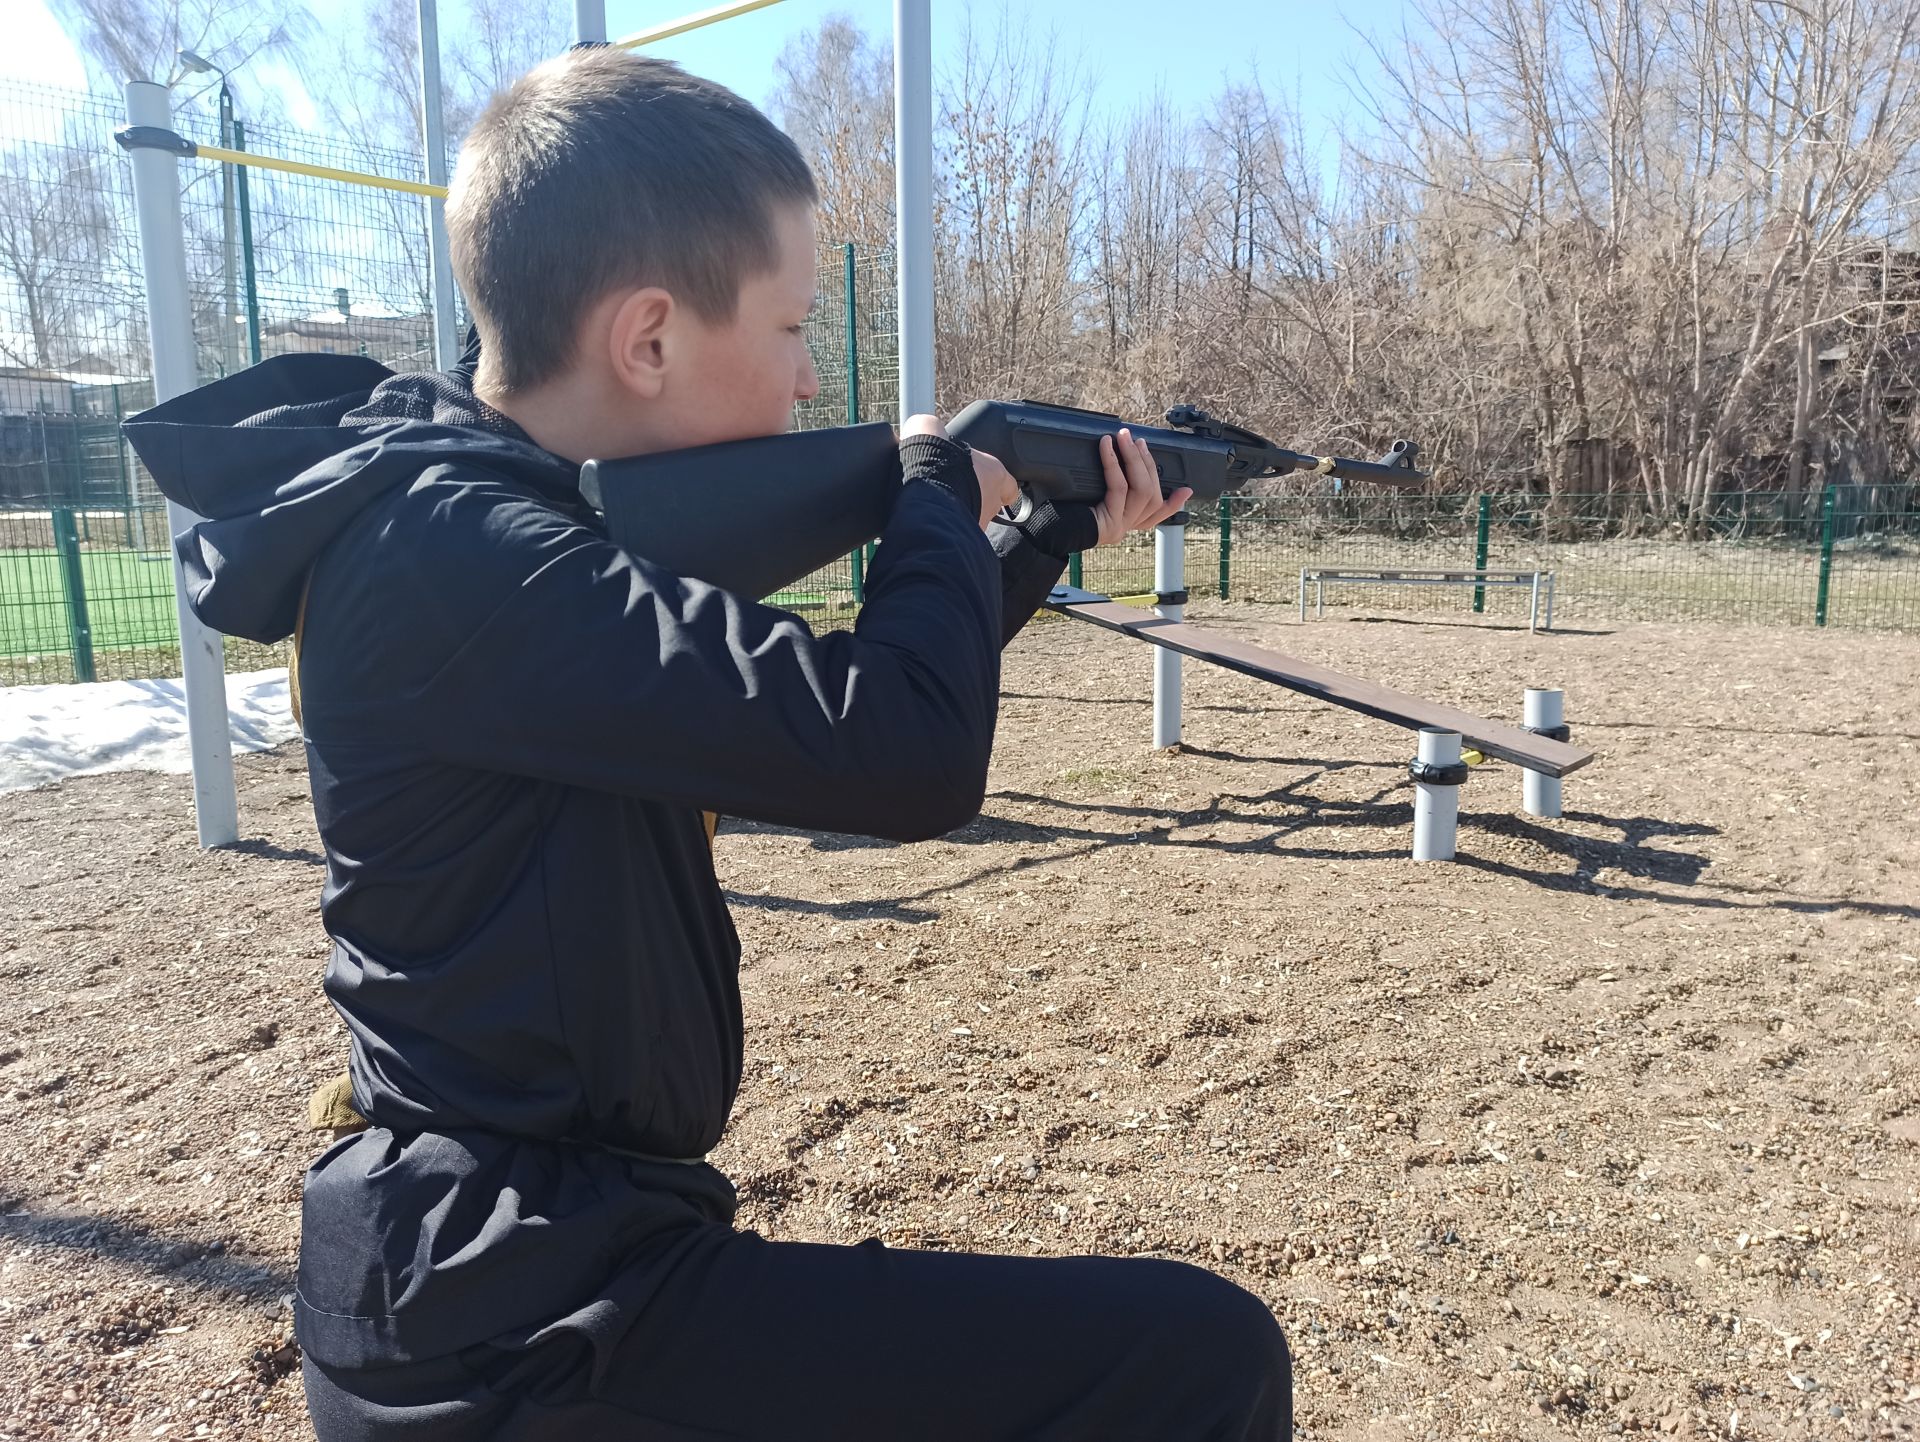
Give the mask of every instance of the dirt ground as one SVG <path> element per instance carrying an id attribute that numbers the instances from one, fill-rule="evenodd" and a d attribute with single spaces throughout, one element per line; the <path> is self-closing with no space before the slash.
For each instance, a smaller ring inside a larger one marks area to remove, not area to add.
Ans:
<path id="1" fill-rule="evenodd" d="M 1522 818 L 1516 771 L 1488 767 L 1465 788 L 1458 865 L 1412 863 L 1406 733 L 1190 663 L 1185 752 L 1151 752 L 1145 648 L 1065 621 L 1035 625 L 1009 654 L 999 752 L 984 816 L 944 841 L 909 847 L 729 823 L 717 851 L 746 944 L 747 1075 L 721 1163 L 741 1185 L 744 1223 L 775 1237 L 1037 1253 L 1182 1257 L 1216 1269 L 1270 1301 L 1291 1335 L 1304 1439 L 1605 1436 L 1911 1438 L 1920 1415 L 1920 638 L 1691 627 L 1552 634 L 1414 620 L 1291 622 L 1276 608 L 1213 609 L 1227 630 L 1449 702 L 1514 717 L 1524 684 L 1562 684 L 1575 737 L 1605 754 L 1568 784 L 1564 823 Z M 307 1436 L 288 1315 L 301 1172 L 322 1142 L 303 1128 L 307 1092 L 342 1066 L 343 1035 L 318 991 L 320 861 L 298 752 L 242 760 L 243 847 L 199 852 L 185 777 L 93 776 L 0 801 L 0 1439 Z"/>

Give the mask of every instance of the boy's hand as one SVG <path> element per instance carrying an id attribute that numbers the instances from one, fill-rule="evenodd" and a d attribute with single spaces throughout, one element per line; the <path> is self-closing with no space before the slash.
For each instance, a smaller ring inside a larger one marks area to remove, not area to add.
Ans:
<path id="1" fill-rule="evenodd" d="M 981 496 L 980 526 L 984 532 L 1004 508 L 1018 504 L 1021 497 L 1018 484 L 1000 461 L 990 453 L 970 448 Z"/>
<path id="2" fill-rule="evenodd" d="M 978 523 L 984 532 L 1003 508 L 1018 503 L 1020 496 L 1017 484 L 1000 461 L 987 453 L 970 448 L 982 504 Z M 903 441 L 916 436 L 931 436 L 950 440 L 944 425 L 932 414 L 919 414 L 910 417 L 900 425 L 899 436 Z"/>
<path id="3" fill-rule="evenodd" d="M 1131 532 L 1152 529 L 1180 510 L 1192 494 L 1191 488 L 1182 487 L 1163 500 L 1157 471 L 1145 441 L 1134 438 L 1129 428 L 1121 428 L 1117 444 L 1111 437 L 1101 437 L 1100 450 L 1107 489 L 1106 499 L 1092 507 L 1099 526 L 1099 544 L 1114 544 Z"/>

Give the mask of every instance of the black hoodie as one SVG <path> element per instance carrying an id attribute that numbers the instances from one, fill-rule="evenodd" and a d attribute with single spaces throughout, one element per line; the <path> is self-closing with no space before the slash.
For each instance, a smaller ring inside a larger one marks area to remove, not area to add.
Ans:
<path id="1" fill-rule="evenodd" d="M 374 1125 L 323 1154 L 306 1179 L 297 1316 L 299 1340 L 323 1364 L 363 1366 L 445 1354 L 481 1341 L 542 1335 L 547 1326 L 613 1330 L 647 1290 L 632 1258 L 693 1223 L 731 1219 L 732 1188 L 700 1158 L 719 1140 L 738 1086 L 742 1049 L 737 940 L 713 871 L 702 811 L 905 840 L 935 836 L 972 818 L 981 802 L 996 713 L 1003 584 L 1019 594 L 1011 632 L 1059 570 L 1005 533 L 990 548 L 966 504 L 977 493 L 964 447 L 921 443 L 875 561 L 857 629 L 815 637 L 797 617 L 661 571 L 611 544 L 576 490 L 576 469 L 474 398 L 464 373 L 395 375 L 365 358 L 284 356 L 145 412 L 125 429 L 164 493 L 207 519 L 177 540 L 195 613 L 217 630 L 269 643 L 288 637 L 305 607 L 298 679 L 315 812 L 328 863 L 321 912 L 334 943 L 324 985 L 350 1031 L 354 1105 Z"/>

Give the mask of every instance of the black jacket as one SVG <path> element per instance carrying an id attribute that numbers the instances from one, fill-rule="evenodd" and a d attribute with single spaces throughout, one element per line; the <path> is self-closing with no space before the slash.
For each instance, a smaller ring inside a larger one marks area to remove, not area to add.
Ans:
<path id="1" fill-rule="evenodd" d="M 799 618 L 658 570 L 610 544 L 575 488 L 576 469 L 474 398 L 463 373 L 394 375 L 364 358 L 284 356 L 143 413 L 126 430 L 164 493 L 208 519 L 177 540 L 196 614 L 220 632 L 272 642 L 292 633 L 306 592 L 299 678 L 314 807 L 328 862 L 322 912 L 334 945 L 324 986 L 349 1028 L 354 1104 L 374 1127 L 326 1152 L 307 1177 L 298 1300 L 299 1338 L 320 1361 L 346 1367 L 446 1353 L 481 1340 L 609 1319 L 605 1285 L 635 1246 L 685 1222 L 731 1218 L 732 1188 L 700 1159 L 721 1137 L 742 1071 L 737 939 L 713 871 L 701 811 L 904 840 L 933 837 L 972 818 L 981 802 L 997 707 L 998 648 L 1057 579 L 1059 566 L 1003 530 L 989 547 L 966 504 L 977 492 L 963 447 L 921 444 L 874 563 L 857 628 L 816 637 Z"/>

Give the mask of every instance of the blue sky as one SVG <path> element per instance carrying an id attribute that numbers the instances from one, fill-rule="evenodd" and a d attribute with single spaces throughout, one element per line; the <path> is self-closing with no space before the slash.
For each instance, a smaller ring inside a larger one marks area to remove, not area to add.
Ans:
<path id="1" fill-rule="evenodd" d="M 1178 107 L 1196 112 L 1227 78 L 1259 77 L 1270 96 L 1295 93 L 1311 126 L 1324 129 L 1337 121 L 1350 104 L 1346 77 L 1370 69 L 1364 45 L 1354 31 L 1390 32 L 1398 28 L 1407 0 L 1355 0 L 1283 5 L 1273 0 L 1204 0 L 1179 6 L 1151 0 L 1052 0 L 1052 4 L 966 4 L 959 0 L 934 0 L 936 69 L 957 44 L 968 15 L 983 29 L 1007 21 L 1056 34 L 1063 54 L 1080 59 L 1097 82 L 1097 104 L 1121 111 L 1159 86 Z M 770 8 L 664 43 L 651 52 L 666 55 L 758 102 L 768 95 L 773 60 L 788 38 L 835 12 L 848 13 L 873 34 L 887 33 L 892 25 L 892 0 L 787 0 Z M 78 89 L 86 83 L 81 63 L 42 0 L 10 0 L 9 45 L 0 48 L 0 77 Z M 711 5 L 712 0 L 606 0 L 609 33 L 616 37 Z M 463 0 L 440 0 L 442 31 L 453 32 L 463 24 Z M 288 96 L 296 121 L 312 111 L 302 96 Z M 570 0 L 543 0 L 570 17 Z M 271 78 L 298 84 L 290 74 Z"/>

